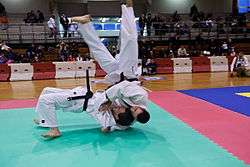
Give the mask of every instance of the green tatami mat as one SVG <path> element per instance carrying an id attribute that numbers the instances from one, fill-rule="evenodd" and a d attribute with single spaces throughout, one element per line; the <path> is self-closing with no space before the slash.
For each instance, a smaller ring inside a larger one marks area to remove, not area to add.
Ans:
<path id="1" fill-rule="evenodd" d="M 239 160 L 192 129 L 182 122 L 152 103 L 149 105 L 151 113 L 151 121 L 147 125 L 143 125 L 136 123 L 133 128 L 126 131 L 116 132 L 108 134 L 102 134 L 99 129 L 97 123 L 84 113 L 68 113 L 58 112 L 58 119 L 61 126 L 62 137 L 52 140 L 44 140 L 40 135 L 48 130 L 37 127 L 32 123 L 32 118 L 35 117 L 34 109 L 24 109 L 0 110 L 0 141 L 1 145 L 0 150 L 0 167 L 99 167 L 193 167 L 241 167 L 245 166 L 243 162 Z"/>

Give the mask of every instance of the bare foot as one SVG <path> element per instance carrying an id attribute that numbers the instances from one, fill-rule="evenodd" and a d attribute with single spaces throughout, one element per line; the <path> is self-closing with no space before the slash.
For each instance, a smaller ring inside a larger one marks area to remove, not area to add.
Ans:
<path id="1" fill-rule="evenodd" d="M 41 122 L 37 119 L 33 119 L 33 122 L 37 125 L 41 124 L 39 123 Z"/>
<path id="2" fill-rule="evenodd" d="M 61 134 L 59 130 L 57 129 L 59 128 L 52 128 L 52 129 L 47 132 L 47 133 L 41 135 L 45 138 L 56 138 L 61 136 Z"/>
<path id="3" fill-rule="evenodd" d="M 126 5 L 128 7 L 133 7 L 133 0 L 127 0 Z"/>
<path id="4" fill-rule="evenodd" d="M 89 15 L 83 15 L 85 16 L 80 16 L 72 17 L 72 22 L 77 22 L 83 24 L 87 23 L 91 21 L 91 16 Z"/>

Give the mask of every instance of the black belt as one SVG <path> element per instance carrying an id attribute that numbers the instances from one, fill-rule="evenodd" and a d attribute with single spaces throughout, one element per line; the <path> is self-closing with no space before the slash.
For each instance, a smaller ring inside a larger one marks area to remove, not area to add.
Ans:
<path id="1" fill-rule="evenodd" d="M 86 73 L 86 83 L 87 91 L 85 95 L 81 96 L 76 96 L 67 98 L 68 101 L 74 100 L 85 99 L 83 106 L 83 110 L 86 111 L 88 104 L 89 99 L 93 97 L 93 92 L 91 91 L 89 77 L 89 71 L 87 68 Z"/>
<path id="2" fill-rule="evenodd" d="M 123 71 L 120 75 L 120 81 L 117 83 L 119 83 L 125 80 L 130 81 L 128 82 L 138 81 L 138 78 L 133 78 L 129 79 L 125 77 Z"/>

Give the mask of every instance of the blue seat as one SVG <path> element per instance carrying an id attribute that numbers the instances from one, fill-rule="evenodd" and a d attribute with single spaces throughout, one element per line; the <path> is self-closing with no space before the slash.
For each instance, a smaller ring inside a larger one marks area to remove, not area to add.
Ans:
<path id="1" fill-rule="evenodd" d="M 97 30 L 103 30 L 102 24 L 94 23 L 93 25 L 96 31 Z"/>
<path id="2" fill-rule="evenodd" d="M 121 26 L 120 22 L 119 24 L 118 22 L 116 25 L 116 30 L 120 30 Z"/>
<path id="3" fill-rule="evenodd" d="M 104 30 L 115 30 L 115 24 L 113 23 L 108 23 L 104 24 Z"/>

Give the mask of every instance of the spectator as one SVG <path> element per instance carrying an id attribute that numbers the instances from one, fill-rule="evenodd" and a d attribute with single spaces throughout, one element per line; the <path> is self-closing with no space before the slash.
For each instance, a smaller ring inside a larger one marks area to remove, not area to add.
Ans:
<path id="1" fill-rule="evenodd" d="M 78 25 L 74 23 L 73 23 L 69 24 L 69 26 L 68 31 L 69 37 L 73 36 L 73 38 L 76 31 L 77 33 Z"/>
<path id="2" fill-rule="evenodd" d="M 66 15 L 64 14 L 63 13 L 60 17 L 60 22 L 63 27 L 64 31 L 64 33 L 63 37 L 67 37 L 68 30 L 69 26 L 69 21 Z"/>
<path id="3" fill-rule="evenodd" d="M 142 64 L 140 63 L 138 63 L 138 67 L 136 72 L 135 73 L 137 77 L 141 76 L 143 72 L 142 71 Z"/>
<path id="4" fill-rule="evenodd" d="M 41 61 L 40 60 L 38 56 L 36 55 L 32 61 L 33 63 L 37 63 Z"/>
<path id="5" fill-rule="evenodd" d="M 33 10 L 31 10 L 29 17 L 30 23 L 36 23 L 37 21 L 37 17 Z"/>
<path id="6" fill-rule="evenodd" d="M 193 17 L 193 16 L 197 16 L 198 12 L 198 7 L 197 9 L 196 4 L 192 4 L 194 5 L 190 8 L 190 17 L 194 18 Z"/>
<path id="7" fill-rule="evenodd" d="M 140 35 L 143 36 L 143 34 L 146 22 L 146 19 L 144 14 L 142 14 L 139 19 L 139 25 L 140 31 Z"/>
<path id="8" fill-rule="evenodd" d="M 39 23 L 43 23 L 45 19 L 44 16 L 44 14 L 39 10 L 37 10 L 37 15 L 38 17 L 37 22 Z"/>
<path id="9" fill-rule="evenodd" d="M 174 52 L 171 48 L 170 46 L 169 48 L 169 55 L 167 55 L 171 58 L 174 58 Z"/>
<path id="10" fill-rule="evenodd" d="M 52 15 L 47 23 L 49 28 L 50 28 L 51 32 L 49 36 L 49 37 L 53 37 L 56 38 L 57 30 L 56 24 L 55 21 L 55 17 L 56 16 Z"/>
<path id="11" fill-rule="evenodd" d="M 147 73 L 148 75 L 152 75 L 156 74 L 156 70 L 157 66 L 154 60 L 155 59 L 148 59 L 146 65 Z"/>
<path id="12" fill-rule="evenodd" d="M 26 54 L 29 59 L 32 60 L 33 60 L 34 56 L 35 58 L 36 52 L 36 48 L 35 44 L 32 44 L 31 47 L 30 47 L 26 50 Z"/>
<path id="13" fill-rule="evenodd" d="M 228 54 L 229 47 L 228 46 L 227 42 L 223 42 L 222 47 L 221 45 L 222 51 L 222 55 L 225 56 Z"/>
<path id="14" fill-rule="evenodd" d="M 59 45 L 59 60 L 62 61 L 66 61 L 69 53 L 68 46 L 62 41 Z"/>
<path id="15" fill-rule="evenodd" d="M 115 45 L 112 45 L 111 48 L 110 52 L 113 57 L 115 57 L 117 54 L 117 49 Z"/>
<path id="16" fill-rule="evenodd" d="M 7 60 L 8 65 L 9 63 L 13 63 L 16 56 L 14 52 L 13 53 L 12 49 L 8 49 L 10 50 L 6 51 L 5 57 L 6 57 L 8 61 Z"/>
<path id="17" fill-rule="evenodd" d="M 67 61 L 76 61 L 76 60 L 72 55 L 71 53 L 67 58 Z"/>
<path id="18" fill-rule="evenodd" d="M 29 18 L 30 18 L 30 13 L 29 11 L 26 15 L 26 18 L 24 20 L 25 23 L 30 23 L 31 22 Z"/>
<path id="19" fill-rule="evenodd" d="M 76 61 L 83 61 L 83 59 L 79 53 L 77 57 L 76 56 Z"/>
<path id="20" fill-rule="evenodd" d="M 188 55 L 186 50 L 184 46 L 181 46 L 178 50 L 178 57 L 186 57 Z"/>
<path id="21" fill-rule="evenodd" d="M 72 57 L 77 57 L 79 53 L 79 51 L 77 43 L 73 42 L 74 43 L 71 43 L 70 47 L 70 51 L 69 52 L 74 56 Z"/>
<path id="22" fill-rule="evenodd" d="M 8 47 L 4 41 L 0 41 L 0 50 L 3 50 L 7 51 L 12 48 L 9 47 L 9 45 Z"/>
<path id="23" fill-rule="evenodd" d="M 177 22 L 180 21 L 180 16 L 176 10 L 172 16 L 172 20 L 173 22 Z"/>
<path id="24" fill-rule="evenodd" d="M 0 49 L 0 64 L 5 64 L 8 60 L 5 56 L 4 54 Z"/>
<path id="25" fill-rule="evenodd" d="M 26 56 L 28 55 L 22 54 L 17 58 L 18 63 L 30 63 L 30 59 Z"/>
<path id="26" fill-rule="evenodd" d="M 248 60 L 245 55 L 241 52 L 233 59 L 231 66 L 230 65 L 231 77 L 235 76 L 242 77 L 248 76 L 249 78 L 250 74 L 250 70 L 248 68 L 247 70 L 248 64 L 249 66 Z"/>

